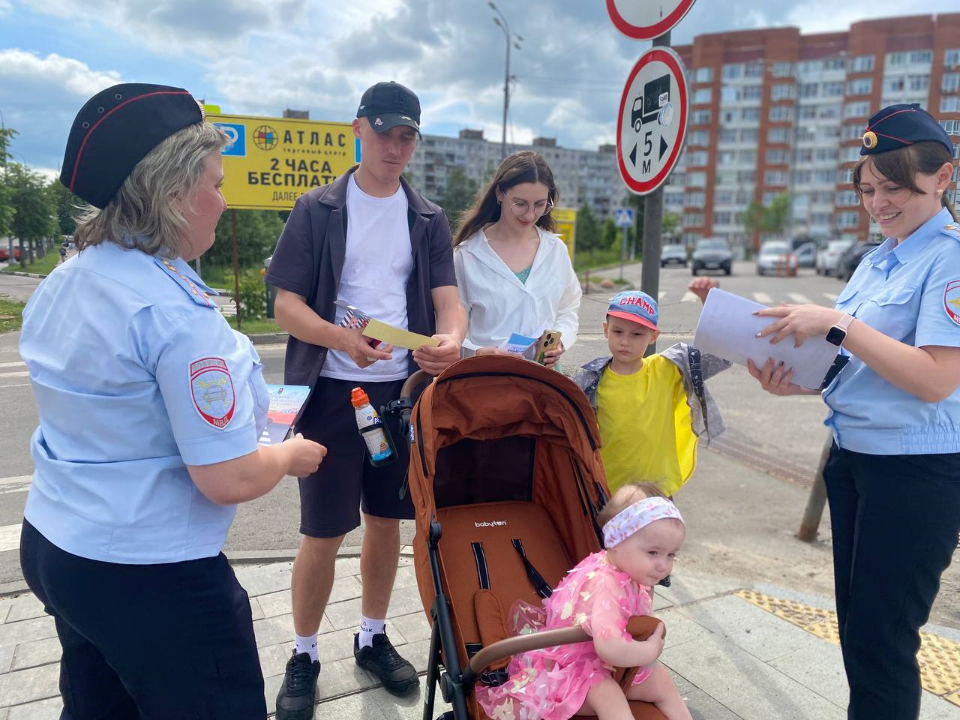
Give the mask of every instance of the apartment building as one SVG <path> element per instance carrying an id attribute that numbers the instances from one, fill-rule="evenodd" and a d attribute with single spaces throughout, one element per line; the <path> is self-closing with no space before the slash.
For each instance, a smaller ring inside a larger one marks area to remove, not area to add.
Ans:
<path id="1" fill-rule="evenodd" d="M 665 211 L 680 215 L 685 240 L 689 243 L 706 236 L 725 236 L 734 246 L 756 247 L 761 238 L 749 235 L 739 220 L 752 200 L 768 205 L 775 196 L 786 191 L 791 197 L 786 233 L 791 236 L 867 238 L 879 231 L 859 205 L 850 180 L 867 120 L 877 109 L 893 103 L 918 103 L 937 117 L 955 142 L 954 158 L 960 138 L 960 13 L 869 20 L 851 25 L 847 32 L 804 35 L 790 27 L 701 35 L 690 45 L 674 47 L 687 66 L 691 105 L 685 150 L 664 191 Z M 956 169 L 947 197 L 958 204 Z"/>
<path id="2" fill-rule="evenodd" d="M 602 219 L 612 216 L 613 209 L 623 205 L 628 191 L 619 174 L 617 166 L 615 145 L 601 145 L 596 151 L 571 149 L 557 146 L 555 138 L 534 138 L 532 145 L 506 144 L 506 154 L 524 150 L 534 150 L 543 156 L 553 172 L 555 181 L 561 193 L 560 206 L 578 208 L 585 202 Z M 481 186 L 492 176 L 502 159 L 501 144 L 484 139 L 482 130 L 464 129 L 457 138 L 424 134 L 407 166 L 416 186 L 428 199 L 438 203 L 442 200 L 450 173 L 455 168 L 461 169 Z"/>

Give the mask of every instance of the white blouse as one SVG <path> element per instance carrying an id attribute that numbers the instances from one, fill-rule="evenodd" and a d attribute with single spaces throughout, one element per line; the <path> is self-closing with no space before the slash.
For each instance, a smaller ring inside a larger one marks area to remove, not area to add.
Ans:
<path id="1" fill-rule="evenodd" d="M 579 322 L 578 313 L 582 292 L 566 247 L 558 236 L 537 227 L 540 243 L 526 283 L 522 283 L 489 244 L 481 229 L 454 249 L 454 262 L 460 300 L 468 313 L 468 328 L 463 347 L 473 351 L 482 347 L 499 347 L 515 332 L 528 337 L 538 337 L 547 329 L 561 332 L 564 349 L 569 349 L 576 341 Z"/>

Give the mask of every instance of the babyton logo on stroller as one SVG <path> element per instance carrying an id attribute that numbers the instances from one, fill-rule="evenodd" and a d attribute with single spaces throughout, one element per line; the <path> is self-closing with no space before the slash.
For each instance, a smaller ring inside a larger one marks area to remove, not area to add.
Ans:
<path id="1" fill-rule="evenodd" d="M 492 521 L 485 521 L 475 522 L 475 527 L 479 528 L 484 527 L 499 527 L 506 526 L 508 522 L 501 520 L 496 520 Z"/>

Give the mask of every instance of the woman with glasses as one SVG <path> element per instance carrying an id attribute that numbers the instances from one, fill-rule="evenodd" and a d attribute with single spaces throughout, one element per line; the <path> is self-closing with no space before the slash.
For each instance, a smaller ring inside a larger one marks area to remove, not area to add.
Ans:
<path id="1" fill-rule="evenodd" d="M 508 156 L 471 207 L 464 214 L 455 241 L 454 259 L 460 299 L 468 314 L 468 331 L 463 346 L 465 354 L 490 354 L 507 353 L 500 348 L 513 333 L 537 338 L 546 330 L 559 331 L 562 340 L 557 348 L 546 353 L 544 365 L 554 367 L 562 353 L 576 342 L 581 290 L 566 247 L 555 232 L 556 224 L 550 213 L 560 197 L 551 170 L 539 154 L 523 150 Z"/>

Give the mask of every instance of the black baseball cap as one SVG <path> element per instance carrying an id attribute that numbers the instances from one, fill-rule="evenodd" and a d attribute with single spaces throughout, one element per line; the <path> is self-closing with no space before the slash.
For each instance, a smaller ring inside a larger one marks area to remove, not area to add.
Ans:
<path id="1" fill-rule="evenodd" d="M 204 118 L 200 105 L 185 89 L 161 85 L 128 83 L 113 86 L 94 95 L 81 109 L 75 119 L 69 135 L 63 162 L 60 180 L 70 191 L 95 207 L 103 209 L 116 194 L 136 165 L 167 137 L 190 125 L 203 122 Z"/>
<path id="2" fill-rule="evenodd" d="M 357 113 L 357 117 L 367 117 L 372 127 L 379 133 L 385 132 L 396 126 L 403 125 L 411 127 L 419 133 L 421 110 L 418 98 L 411 90 L 395 81 L 377 83 L 363 93 Z"/>

